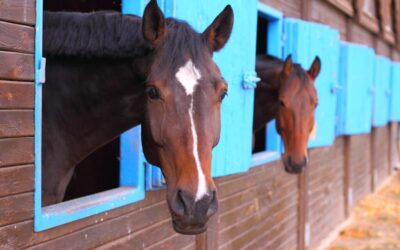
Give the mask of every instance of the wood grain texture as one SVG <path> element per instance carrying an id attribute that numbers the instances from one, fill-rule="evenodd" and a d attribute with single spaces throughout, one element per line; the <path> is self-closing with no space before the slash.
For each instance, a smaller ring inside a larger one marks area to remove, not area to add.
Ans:
<path id="1" fill-rule="evenodd" d="M 31 82 L 22 82 L 4 81 L 0 80 L 0 109 L 34 109 L 34 84 Z"/>
<path id="2" fill-rule="evenodd" d="M 0 51 L 0 79 L 13 80 L 25 80 L 34 81 L 34 56 L 30 54 L 25 54 L 13 52 L 4 52 Z"/>
<path id="3" fill-rule="evenodd" d="M 23 138 L 0 139 L 0 167 L 11 165 L 19 165 L 33 163 L 34 158 L 33 141 L 33 137 L 27 137 Z"/>
<path id="4" fill-rule="evenodd" d="M 23 25 L 9 23 L 0 21 L 0 50 L 14 51 L 21 52 L 34 53 L 34 49 L 35 33 L 34 27 L 31 27 Z"/>
<path id="5" fill-rule="evenodd" d="M 36 11 L 35 4 L 35 0 L 0 0 L 0 20 L 10 21 L 11 22 L 22 23 L 27 24 L 33 26 L 35 23 L 35 15 Z"/>
<path id="6" fill-rule="evenodd" d="M 353 16 L 354 15 L 354 11 L 352 3 L 352 0 L 325 0 L 343 12 L 347 15 L 349 16 Z"/>
<path id="7" fill-rule="evenodd" d="M 285 16 L 290 17 L 300 18 L 301 16 L 301 8 L 300 1 L 298 0 L 262 0 L 259 2 L 261 2 L 280 11 L 284 13 Z"/>
<path id="8" fill-rule="evenodd" d="M 340 33 L 341 40 L 345 40 L 346 35 L 347 31 L 346 26 L 346 14 L 340 10 L 336 8 L 332 8 L 331 4 L 325 1 L 313 0 L 312 2 L 310 15 L 311 21 L 319 23 L 323 23 L 331 27 L 337 29 Z"/>
<path id="9" fill-rule="evenodd" d="M 4 168 L 0 168 L 0 197 L 2 197 L 20 193 L 34 191 L 34 165 L 22 165 L 24 166 L 19 166 Z"/>
<path id="10" fill-rule="evenodd" d="M 22 221 L 33 218 L 33 193 L 20 194 L 19 195 L 9 196 L 4 198 L 0 198 L 0 226 L 6 225 Z M 1 241 L 0 246 L 2 246 Z"/>
<path id="11" fill-rule="evenodd" d="M 386 43 L 383 39 L 379 38 L 376 41 L 376 54 L 385 56 L 389 58 L 391 58 L 391 49 L 390 45 Z"/>
<path id="12" fill-rule="evenodd" d="M 33 110 L 0 110 L 0 138 L 12 137 L 33 136 L 34 134 L 34 115 Z"/>

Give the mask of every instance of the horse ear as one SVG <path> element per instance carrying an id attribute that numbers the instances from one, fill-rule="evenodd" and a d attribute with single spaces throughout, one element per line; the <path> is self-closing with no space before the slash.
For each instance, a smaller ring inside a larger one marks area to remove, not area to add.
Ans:
<path id="1" fill-rule="evenodd" d="M 210 48 L 211 52 L 216 52 L 223 48 L 230 36 L 232 31 L 234 19 L 234 15 L 232 7 L 228 4 L 224 9 L 215 19 L 209 27 L 203 32 L 202 36 L 205 40 Z"/>
<path id="2" fill-rule="evenodd" d="M 143 37 L 154 47 L 158 45 L 162 41 L 166 34 L 166 22 L 163 14 L 157 4 L 156 0 L 151 0 L 149 4 L 146 7 L 143 15 L 142 24 L 142 29 Z"/>
<path id="3" fill-rule="evenodd" d="M 293 69 L 293 67 L 292 56 L 290 55 L 289 54 L 285 60 L 283 67 L 282 73 L 284 74 L 282 75 L 289 76 Z"/>
<path id="4" fill-rule="evenodd" d="M 315 80 L 319 74 L 321 69 L 321 62 L 319 57 L 317 56 L 316 56 L 309 70 L 308 69 L 308 74 Z"/>

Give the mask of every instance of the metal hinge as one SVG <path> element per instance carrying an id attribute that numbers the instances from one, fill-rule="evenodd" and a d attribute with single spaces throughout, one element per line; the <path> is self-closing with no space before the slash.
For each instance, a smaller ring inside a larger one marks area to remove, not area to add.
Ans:
<path id="1" fill-rule="evenodd" d="M 245 89 L 252 89 L 256 88 L 258 82 L 262 81 L 261 80 L 257 75 L 257 73 L 253 71 L 249 72 L 247 72 L 244 74 L 243 87 Z"/>
<path id="2" fill-rule="evenodd" d="M 305 227 L 304 242 L 305 246 L 309 246 L 310 245 L 311 237 L 311 231 L 310 224 L 308 223 L 306 223 Z"/>
<path id="3" fill-rule="evenodd" d="M 46 79 L 45 80 L 46 72 L 46 58 L 42 57 L 40 62 L 39 69 L 39 82 L 40 84 L 44 84 Z"/>
<path id="4" fill-rule="evenodd" d="M 348 189 L 348 205 L 351 206 L 352 206 L 353 202 L 353 190 L 350 186 Z"/>

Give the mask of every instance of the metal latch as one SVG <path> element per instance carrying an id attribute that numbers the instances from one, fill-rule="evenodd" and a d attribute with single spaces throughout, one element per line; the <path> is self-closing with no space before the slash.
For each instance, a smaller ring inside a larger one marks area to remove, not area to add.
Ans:
<path id="1" fill-rule="evenodd" d="M 257 75 L 257 73 L 253 71 L 249 72 L 247 72 L 244 74 L 243 87 L 245 89 L 252 89 L 256 88 L 258 82 L 262 81 L 261 80 Z"/>

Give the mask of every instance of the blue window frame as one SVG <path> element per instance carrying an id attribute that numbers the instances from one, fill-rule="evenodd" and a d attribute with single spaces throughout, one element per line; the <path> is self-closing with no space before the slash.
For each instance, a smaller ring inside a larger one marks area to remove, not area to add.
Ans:
<path id="1" fill-rule="evenodd" d="M 258 3 L 258 13 L 260 17 L 267 20 L 267 29 L 265 32 L 265 36 L 267 36 L 266 43 L 267 41 L 266 47 L 269 55 L 276 56 L 274 57 L 282 58 L 283 48 L 282 38 L 283 20 L 283 14 L 280 12 L 262 3 Z M 253 153 L 251 161 L 251 167 L 258 166 L 269 162 L 274 161 L 280 158 L 281 148 L 281 139 L 276 130 L 275 125 L 275 119 L 266 125 L 265 151 L 261 152 Z"/>
<path id="2" fill-rule="evenodd" d="M 340 83 L 343 88 L 338 94 L 337 113 L 337 135 L 347 135 L 367 133 L 371 132 L 372 102 L 372 92 L 374 77 L 375 55 L 374 50 L 366 46 L 362 45 L 345 42 L 341 42 L 340 59 L 340 68 L 339 75 Z"/>
<path id="3" fill-rule="evenodd" d="M 393 122 L 399 122 L 400 120 L 400 63 L 398 62 L 392 62 L 391 83 L 391 92 L 390 115 L 390 120 Z"/>
<path id="4" fill-rule="evenodd" d="M 43 8 L 43 0 L 36 0 L 36 25 L 35 48 L 35 140 L 35 183 L 34 206 L 34 231 L 41 231 L 83 218 L 132 203 L 145 198 L 144 187 L 144 170 L 143 166 L 144 158 L 141 152 L 140 135 L 140 126 L 136 127 L 128 131 L 121 135 L 120 150 L 120 187 L 115 189 L 64 202 L 46 207 L 42 207 L 41 193 L 42 181 L 42 152 L 41 147 L 42 129 L 42 83 L 43 73 L 42 46 Z M 130 13 L 129 11 L 135 8 L 133 1 L 124 1 L 123 6 L 123 13 Z"/>

